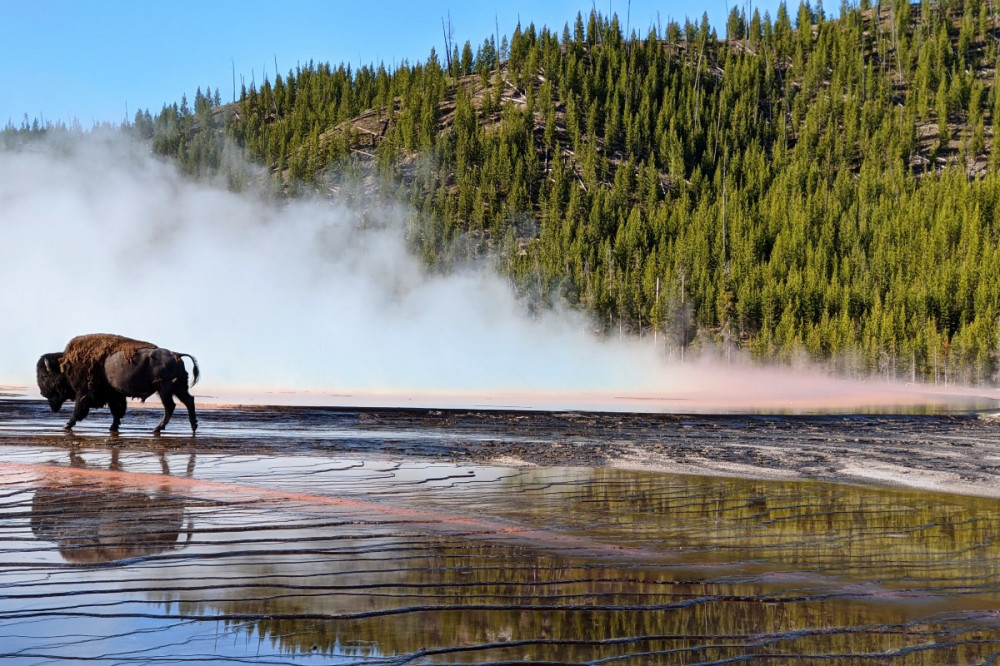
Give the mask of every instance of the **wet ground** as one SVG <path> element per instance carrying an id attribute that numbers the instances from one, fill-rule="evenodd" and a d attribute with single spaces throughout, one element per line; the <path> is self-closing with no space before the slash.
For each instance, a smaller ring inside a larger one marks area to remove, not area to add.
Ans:
<path id="1" fill-rule="evenodd" d="M 101 409 L 69 434 L 60 430 L 67 414 L 52 415 L 40 401 L 0 400 L 0 658 L 19 663 L 171 663 L 364 664 L 558 663 L 971 664 L 998 662 L 1000 635 L 1000 422 L 987 413 L 789 416 L 703 416 L 273 407 L 204 409 L 196 438 L 178 413 L 163 437 L 150 437 L 159 409 L 131 407 L 119 437 L 103 432 L 111 421 Z"/>

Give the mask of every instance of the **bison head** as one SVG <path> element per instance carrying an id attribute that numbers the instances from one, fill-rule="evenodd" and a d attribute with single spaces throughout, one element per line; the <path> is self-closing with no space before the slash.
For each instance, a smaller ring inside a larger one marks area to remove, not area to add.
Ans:
<path id="1" fill-rule="evenodd" d="M 74 399 L 75 394 L 66 377 L 60 368 L 62 353 L 49 353 L 41 356 L 36 366 L 37 382 L 41 393 L 48 401 L 53 412 L 59 411 L 65 401 Z"/>

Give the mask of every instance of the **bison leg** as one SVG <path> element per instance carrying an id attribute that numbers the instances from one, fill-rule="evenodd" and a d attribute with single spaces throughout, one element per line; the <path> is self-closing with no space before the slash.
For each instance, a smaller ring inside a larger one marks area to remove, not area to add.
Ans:
<path id="1" fill-rule="evenodd" d="M 70 419 L 64 427 L 64 429 L 69 430 L 78 422 L 86 418 L 89 413 L 89 402 L 86 396 L 78 395 L 75 401 L 73 414 Z"/>
<path id="2" fill-rule="evenodd" d="M 187 408 L 192 431 L 193 434 L 197 428 L 197 422 L 194 399 L 185 386 L 177 386 L 175 389 L 175 394 Z"/>
<path id="3" fill-rule="evenodd" d="M 159 434 L 168 424 L 175 408 L 175 404 L 169 387 L 161 387 L 158 393 L 164 406 L 164 415 L 160 423 L 154 429 L 154 434 Z"/>
<path id="4" fill-rule="evenodd" d="M 121 420 L 125 414 L 127 409 L 127 401 L 125 396 L 121 394 L 116 394 L 109 397 L 108 405 L 113 417 L 113 421 L 109 431 L 116 433 L 119 431 Z"/>

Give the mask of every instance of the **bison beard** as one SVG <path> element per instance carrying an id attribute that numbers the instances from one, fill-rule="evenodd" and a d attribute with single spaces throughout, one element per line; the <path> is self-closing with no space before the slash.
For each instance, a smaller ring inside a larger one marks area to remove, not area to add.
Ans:
<path id="1" fill-rule="evenodd" d="M 53 410 L 58 411 L 66 400 L 74 400 L 74 413 L 65 428 L 69 429 L 88 415 L 90 408 L 109 406 L 113 416 L 111 432 L 118 432 L 121 418 L 125 414 L 128 396 L 144 400 L 154 393 L 159 394 L 164 406 L 164 417 L 153 432 L 158 434 L 168 423 L 175 407 L 173 397 L 178 397 L 188 409 L 192 432 L 196 431 L 197 423 L 193 398 L 188 391 L 188 376 L 181 357 L 186 356 L 192 360 L 195 384 L 198 380 L 199 370 L 196 359 L 188 354 L 179 354 L 150 343 L 110 334 L 94 334 L 74 337 L 62 353 L 43 354 L 36 367 L 39 388 Z"/>

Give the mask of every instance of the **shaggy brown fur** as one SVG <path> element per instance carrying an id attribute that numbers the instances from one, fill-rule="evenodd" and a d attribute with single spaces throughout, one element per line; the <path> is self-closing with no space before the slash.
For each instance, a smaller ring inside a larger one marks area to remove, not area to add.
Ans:
<path id="1" fill-rule="evenodd" d="M 122 352 L 129 363 L 140 349 L 155 349 L 158 345 L 113 334 L 88 334 L 75 337 L 66 345 L 59 367 L 74 386 L 87 386 L 90 392 L 95 391 L 94 381 L 98 371 L 108 357 L 118 352 Z"/>

